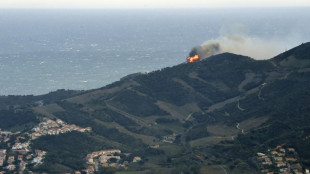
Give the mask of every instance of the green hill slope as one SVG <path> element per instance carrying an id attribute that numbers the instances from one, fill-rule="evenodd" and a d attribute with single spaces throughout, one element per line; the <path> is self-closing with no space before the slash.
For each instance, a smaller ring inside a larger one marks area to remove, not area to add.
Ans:
<path id="1" fill-rule="evenodd" d="M 259 162 L 253 160 L 258 152 L 264 152 L 279 145 L 295 148 L 302 167 L 310 168 L 310 130 L 310 43 L 306 43 L 268 60 L 255 60 L 248 57 L 226 53 L 214 56 L 199 62 L 191 63 L 186 63 L 145 74 L 134 74 L 105 87 L 88 91 L 60 91 L 42 96 L 15 96 L 1 97 L 0 128 L 14 131 L 18 130 L 25 134 L 44 117 L 52 119 L 60 119 L 69 124 L 74 124 L 80 127 L 92 127 L 92 132 L 63 134 L 44 136 L 32 141 L 31 149 L 40 149 L 48 151 L 43 165 L 33 166 L 30 170 L 50 173 L 69 172 L 85 169 L 87 165 L 84 157 L 91 152 L 107 149 L 119 149 L 123 152 L 132 154 L 128 157 L 129 162 L 135 155 L 143 158 L 139 163 L 130 163 L 127 169 L 117 169 L 144 173 L 224 173 L 259 173 Z M 7 144 L 1 143 L 0 149 L 5 148 Z M 20 104 L 14 106 L 14 100 Z M 41 104 L 37 104 L 37 100 L 41 100 Z"/>

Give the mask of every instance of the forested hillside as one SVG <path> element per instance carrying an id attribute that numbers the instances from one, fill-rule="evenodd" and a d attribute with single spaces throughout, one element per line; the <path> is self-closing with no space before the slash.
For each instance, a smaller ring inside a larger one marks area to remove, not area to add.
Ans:
<path id="1" fill-rule="evenodd" d="M 5 136 L 0 143 L 0 149 L 10 149 L 9 143 L 14 144 L 18 136 L 27 139 L 35 126 L 44 120 L 55 120 L 59 119 L 69 125 L 76 125 L 79 129 L 89 127 L 91 131 L 72 131 L 55 135 L 49 135 L 41 136 L 30 141 L 31 150 L 39 149 L 47 152 L 42 165 L 29 165 L 27 170 L 52 173 L 82 171 L 92 165 L 87 163 L 86 156 L 92 152 L 111 149 L 118 149 L 122 151 L 118 162 L 108 161 L 107 164 L 117 163 L 117 166 L 94 166 L 96 172 L 114 173 L 113 172 L 125 173 L 129 171 L 144 173 L 259 173 L 263 170 L 274 170 L 261 165 L 257 157 L 257 152 L 264 153 L 278 146 L 296 149 L 296 157 L 303 170 L 310 167 L 310 43 L 306 43 L 299 46 L 268 60 L 256 60 L 244 56 L 227 53 L 216 55 L 198 62 L 181 64 L 149 73 L 139 73 L 128 76 L 103 88 L 86 91 L 71 91 L 61 90 L 40 96 L 4 96 L 0 98 L 0 128 L 4 131 L 9 131 L 13 132 L 8 141 L 4 142 Z M 17 157 L 17 153 L 9 152 Z M 134 162 L 139 156 L 141 160 Z"/>

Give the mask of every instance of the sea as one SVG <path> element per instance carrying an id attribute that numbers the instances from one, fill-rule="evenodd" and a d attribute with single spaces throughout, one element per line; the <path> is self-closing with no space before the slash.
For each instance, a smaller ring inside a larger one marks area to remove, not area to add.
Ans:
<path id="1" fill-rule="evenodd" d="M 126 75 L 139 72 L 150 72 L 184 63 L 192 48 L 207 41 L 221 37 L 226 28 L 236 25 L 243 25 L 247 36 L 266 39 L 274 38 L 285 44 L 283 51 L 299 44 L 310 41 L 310 8 L 272 8 L 256 9 L 236 8 L 234 9 L 108 9 L 98 9 L 94 10 L 86 9 L 0 9 L 0 95 L 39 95 L 60 89 L 85 90 L 99 88 L 118 80 Z"/>

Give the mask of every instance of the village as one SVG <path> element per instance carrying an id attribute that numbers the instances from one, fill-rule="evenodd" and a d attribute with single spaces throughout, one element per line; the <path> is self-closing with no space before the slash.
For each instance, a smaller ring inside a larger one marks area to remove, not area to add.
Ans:
<path id="1" fill-rule="evenodd" d="M 257 152 L 257 159 L 260 169 L 261 173 L 266 174 L 310 174 L 310 173 L 309 169 L 304 169 L 299 161 L 299 157 L 297 153 L 294 148 L 290 148 L 282 146 L 277 146 L 277 147 L 273 149 L 269 149 L 266 153 Z"/>
<path id="2" fill-rule="evenodd" d="M 73 124 L 68 124 L 63 121 L 59 119 L 54 120 L 44 117 L 42 121 L 35 127 L 30 131 L 32 132 L 28 132 L 21 134 L 20 132 L 12 133 L 14 132 L 4 131 L 0 130 L 0 141 L 1 145 L 0 154 L 0 174 L 8 171 L 13 172 L 23 173 L 27 169 L 27 165 L 31 165 L 35 166 L 43 163 L 44 156 L 48 153 L 38 149 L 32 150 L 30 146 L 31 145 L 31 141 L 41 136 L 50 135 L 55 135 L 62 134 L 68 132 L 74 131 L 85 132 L 91 132 L 91 127 L 83 128 L 79 127 Z"/>
<path id="3" fill-rule="evenodd" d="M 126 168 L 130 162 L 123 159 L 122 158 L 121 156 L 125 156 L 127 157 L 131 154 L 122 154 L 120 149 L 112 149 L 110 150 L 105 150 L 93 152 L 87 155 L 86 159 L 88 166 L 88 168 L 84 170 L 83 171 L 88 174 L 91 174 L 99 170 L 99 166 L 107 167 L 122 168 Z M 137 156 L 135 156 L 132 160 L 133 163 L 141 161 L 141 157 Z"/>

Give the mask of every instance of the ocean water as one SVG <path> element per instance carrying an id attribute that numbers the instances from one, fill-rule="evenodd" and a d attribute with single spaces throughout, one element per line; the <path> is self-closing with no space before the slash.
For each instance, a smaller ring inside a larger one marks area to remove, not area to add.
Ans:
<path id="1" fill-rule="evenodd" d="M 310 8 L 289 8 L 273 9 L 268 9 L 204 9 L 168 10 L 14 10 L 0 9 L 0 95 L 25 95 L 32 94 L 37 95 L 60 89 L 91 89 L 101 87 L 118 80 L 122 77 L 131 73 L 152 71 L 184 62 L 188 54 L 193 47 L 201 44 L 207 40 L 218 38 L 225 27 L 237 24 L 245 26 L 247 35 L 251 37 L 272 38 L 283 41 L 289 48 L 310 40 Z"/>

